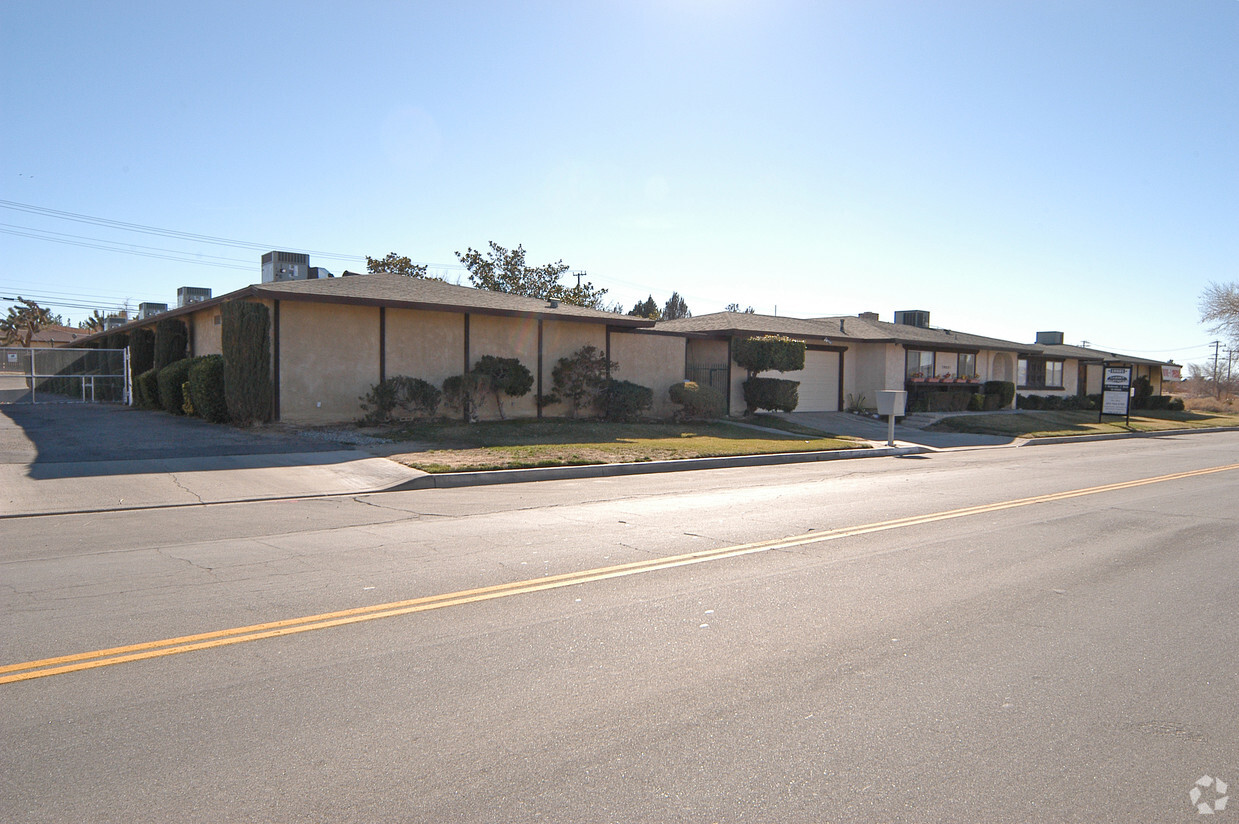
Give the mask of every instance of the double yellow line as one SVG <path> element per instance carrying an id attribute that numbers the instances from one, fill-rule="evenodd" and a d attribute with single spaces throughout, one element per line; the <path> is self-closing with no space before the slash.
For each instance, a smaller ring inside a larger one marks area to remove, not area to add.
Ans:
<path id="1" fill-rule="evenodd" d="M 0 684 L 4 684 L 90 669 L 307 632 L 604 580 L 745 555 L 790 548 L 872 533 L 1081 497 L 1239 469 L 1239 464 L 1227 465 L 964 508 L 793 536 L 775 540 L 743 544 L 497 585 L 229 629 L 0 666 Z"/>

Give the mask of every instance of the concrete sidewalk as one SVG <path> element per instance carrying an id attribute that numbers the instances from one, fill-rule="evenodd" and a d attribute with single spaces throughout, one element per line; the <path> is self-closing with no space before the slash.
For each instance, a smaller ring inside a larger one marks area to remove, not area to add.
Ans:
<path id="1" fill-rule="evenodd" d="M 874 444 L 886 445 L 889 425 L 885 419 L 877 419 L 845 412 L 793 412 L 789 413 L 779 413 L 779 417 L 823 432 L 862 439 Z M 896 424 L 895 431 L 896 446 L 904 447 L 921 446 L 932 450 L 941 449 L 1016 446 L 1025 443 L 1023 439 L 999 436 L 961 433 L 929 432 Z"/>

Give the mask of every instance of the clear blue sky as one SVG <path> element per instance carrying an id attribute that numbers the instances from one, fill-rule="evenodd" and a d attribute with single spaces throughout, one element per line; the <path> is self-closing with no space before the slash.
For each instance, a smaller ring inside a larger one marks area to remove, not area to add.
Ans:
<path id="1" fill-rule="evenodd" d="M 1206 282 L 1239 280 L 1239 0 L 1012 0 L 975 2 L 715 0 L 507 3 L 119 3 L 6 0 L 0 9 L 0 200 L 76 214 L 299 251 L 336 273 L 365 266 L 351 257 L 399 252 L 459 279 L 455 250 L 523 244 L 533 264 L 562 259 L 625 305 L 679 290 L 695 315 L 719 310 L 731 301 L 795 317 L 926 308 L 934 325 L 1023 341 L 1039 330 L 1062 330 L 1069 340 L 1185 363 L 1204 360 L 1213 336 L 1198 323 L 1197 299 Z M 217 295 L 259 280 L 259 251 L 135 232 L 0 207 L 0 295 L 38 295 L 76 322 L 94 306 L 174 301 L 178 285 L 210 286 Z M 242 268 L 206 266 L 74 245 L 85 243 L 222 262 Z"/>

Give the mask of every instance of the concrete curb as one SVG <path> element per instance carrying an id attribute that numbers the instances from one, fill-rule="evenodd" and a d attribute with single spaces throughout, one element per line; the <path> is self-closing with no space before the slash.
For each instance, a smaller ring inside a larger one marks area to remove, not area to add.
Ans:
<path id="1" fill-rule="evenodd" d="M 377 492 L 393 492 L 435 488 L 439 489 L 554 480 L 599 478 L 683 471 L 806 463 L 861 458 L 894 457 L 932 452 L 930 448 L 919 446 L 784 453 L 593 465 L 549 467 L 434 474 L 412 479 Z"/>
<path id="2" fill-rule="evenodd" d="M 1203 434 L 1239 431 L 1238 427 L 1211 427 L 1207 428 L 1177 429 L 1142 432 L 1112 433 L 1103 433 L 1091 435 L 1068 436 L 1028 439 L 1018 445 L 1022 447 L 1077 443 L 1138 438 L 1151 438 L 1195 434 Z"/>

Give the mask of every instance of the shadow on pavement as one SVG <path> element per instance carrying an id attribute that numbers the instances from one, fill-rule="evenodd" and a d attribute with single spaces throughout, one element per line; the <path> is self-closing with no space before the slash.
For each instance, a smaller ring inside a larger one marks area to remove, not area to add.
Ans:
<path id="1" fill-rule="evenodd" d="M 27 478 L 38 479 L 130 474 L 150 471 L 149 461 L 163 462 L 162 471 L 187 471 L 199 466 L 210 466 L 210 459 L 244 455 L 248 466 L 289 466 L 291 455 L 300 454 L 299 464 L 328 464 L 349 461 L 348 446 L 289 434 L 247 431 L 157 412 L 131 409 L 117 404 L 0 404 L 0 464 L 28 466 Z"/>

